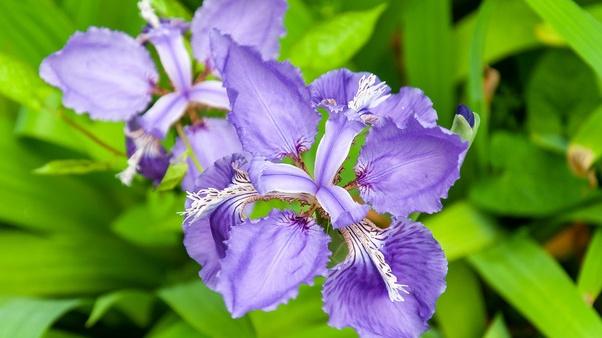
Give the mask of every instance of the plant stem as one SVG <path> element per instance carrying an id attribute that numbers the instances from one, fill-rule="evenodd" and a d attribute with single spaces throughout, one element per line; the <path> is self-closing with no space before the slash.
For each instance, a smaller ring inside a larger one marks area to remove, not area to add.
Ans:
<path id="1" fill-rule="evenodd" d="M 186 146 L 190 156 L 195 166 L 199 172 L 203 172 L 203 168 L 195 154 L 192 148 L 190 141 L 188 137 L 184 131 L 182 125 L 178 122 L 176 125 L 176 129 L 178 134 Z"/>

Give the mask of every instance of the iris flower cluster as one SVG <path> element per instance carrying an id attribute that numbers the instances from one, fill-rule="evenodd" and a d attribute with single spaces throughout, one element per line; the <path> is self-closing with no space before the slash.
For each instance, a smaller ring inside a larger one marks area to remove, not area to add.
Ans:
<path id="1" fill-rule="evenodd" d="M 170 156 L 158 143 L 185 112 L 199 104 L 228 109 L 227 120 L 206 118 L 185 128 L 189 140 L 179 139 L 171 153 L 178 154 L 190 146 L 205 170 L 191 168 L 182 185 L 188 197 L 184 213 L 184 244 L 189 255 L 201 265 L 199 275 L 208 287 L 220 293 L 234 318 L 253 310 L 273 310 L 296 296 L 301 284 L 312 284 L 318 276 L 326 277 L 322 292 L 325 312 L 330 316 L 329 324 L 335 328 L 352 327 L 363 337 L 417 337 L 427 329 L 437 299 L 444 292 L 447 263 L 443 251 L 428 229 L 409 217 L 414 212 L 433 213 L 443 208 L 441 202 L 460 175 L 461 166 L 478 125 L 478 117 L 465 106 L 459 106 L 452 131 L 440 127 L 431 100 L 419 89 L 403 86 L 396 94 L 373 74 L 340 69 L 323 74 L 307 87 L 299 70 L 287 62 L 275 61 L 286 3 L 274 0 L 206 0 L 192 21 L 192 48 L 195 58 L 222 81 L 207 79 L 207 71 L 192 81 L 191 62 L 183 41 L 188 25 L 180 21 L 158 19 L 146 1 L 141 1 L 141 11 L 150 25 L 137 39 L 96 27 L 72 37 L 63 50 L 49 57 L 41 66 L 42 77 L 63 90 L 65 105 L 96 118 L 128 121 L 126 131 L 131 165 L 120 176 L 128 183 L 135 170 L 154 180 L 162 176 Z M 174 89 L 161 95 L 148 111 L 152 93 L 158 93 L 157 72 L 142 42 L 152 42 Z M 343 182 L 341 171 L 354 143 L 363 140 L 365 135 L 351 181 Z M 266 217 L 249 217 L 257 202 L 283 200 L 291 207 L 272 210 Z M 340 262 L 331 257 L 332 237 L 343 241 L 348 255 Z M 390 215 L 390 226 L 377 226 L 373 220 L 374 213 Z M 316 156 L 313 167 L 306 166 L 303 154 L 314 147 Z M 326 120 L 323 133 L 317 133 L 322 117 Z"/>

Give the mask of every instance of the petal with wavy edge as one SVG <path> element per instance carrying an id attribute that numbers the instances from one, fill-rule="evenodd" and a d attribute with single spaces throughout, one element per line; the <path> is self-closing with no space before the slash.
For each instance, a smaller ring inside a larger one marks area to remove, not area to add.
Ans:
<path id="1" fill-rule="evenodd" d="M 361 337 L 400 338 L 410 338 L 417 337 L 428 328 L 428 321 L 434 313 L 436 300 L 445 289 L 445 278 L 447 271 L 447 262 L 439 245 L 428 230 L 421 224 L 409 221 L 398 222 L 385 230 L 379 229 L 367 221 L 342 231 L 349 245 L 349 254 L 346 260 L 336 266 L 330 271 L 323 289 L 324 309 L 330 316 L 329 324 L 335 328 L 351 327 L 357 330 Z M 407 292 L 399 290 L 403 299 L 392 301 L 389 290 L 395 284 Z"/>
<path id="2" fill-rule="evenodd" d="M 362 205 L 354 201 L 349 193 L 344 188 L 333 185 L 328 186 L 321 186 L 316 194 L 316 198 L 322 207 L 330 216 L 334 228 L 339 228 L 361 221 L 366 215 L 369 209 L 368 205 Z"/>
<path id="3" fill-rule="evenodd" d="M 301 284 L 313 284 L 314 277 L 326 274 L 326 267 L 330 254 L 328 248 L 329 238 L 314 220 L 298 216 L 292 212 L 276 210 L 267 217 L 256 221 L 248 220 L 244 223 L 232 229 L 226 256 L 222 262 L 222 268 L 217 289 L 223 296 L 227 307 L 235 319 L 242 316 L 249 311 L 258 309 L 269 311 L 295 297 Z"/>
<path id="4" fill-rule="evenodd" d="M 145 35 L 154 45 L 159 55 L 162 64 L 174 87 L 177 91 L 185 93 L 190 90 L 192 83 L 192 65 L 190 57 L 184 43 L 183 34 L 187 26 L 182 22 L 173 20 L 162 22 L 160 26 L 156 28 L 151 28 Z"/>
<path id="5" fill-rule="evenodd" d="M 84 32 L 77 32 L 69 40 L 63 49 L 47 57 L 40 66 L 40 76 L 47 82 L 61 89 L 63 93 L 63 102 L 65 106 L 73 109 L 79 113 L 88 112 L 92 118 L 104 120 L 117 120 L 126 121 L 147 107 L 152 98 L 151 93 L 158 79 L 158 75 L 153 62 L 147 50 L 139 43 L 129 36 L 123 33 L 102 28 L 93 27 Z"/>
<path id="6" fill-rule="evenodd" d="M 437 119 L 437 114 L 433 107 L 432 101 L 426 96 L 422 90 L 412 87 L 402 87 L 398 93 L 392 95 L 386 100 L 371 110 L 373 113 L 381 117 L 388 117 L 392 119 L 398 127 L 404 129 L 410 118 L 416 118 L 424 127 L 435 127 Z"/>
<path id="7" fill-rule="evenodd" d="M 442 206 L 440 199 L 447 197 L 448 190 L 459 177 L 461 164 L 468 145 L 456 135 L 440 127 L 424 128 L 416 119 L 411 119 L 404 129 L 399 129 L 388 117 L 384 124 L 370 130 L 355 167 L 357 182 L 362 198 L 378 212 L 390 212 L 395 216 L 404 217 L 415 211 L 430 213 L 440 210 Z"/>
<path id="8" fill-rule="evenodd" d="M 200 61 L 204 62 L 210 60 L 210 33 L 215 28 L 223 34 L 230 35 L 238 44 L 255 47 L 260 53 L 264 59 L 273 59 L 277 57 L 279 46 L 279 39 L 285 32 L 283 20 L 286 9 L 286 1 L 282 0 L 206 0 L 196 13 L 192 21 L 192 45 L 195 57 Z"/>

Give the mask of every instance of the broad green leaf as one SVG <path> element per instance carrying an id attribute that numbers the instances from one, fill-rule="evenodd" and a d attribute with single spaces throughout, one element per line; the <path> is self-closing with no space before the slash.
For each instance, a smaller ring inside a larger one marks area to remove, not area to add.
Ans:
<path id="1" fill-rule="evenodd" d="M 545 216 L 576 205 L 593 194 L 586 181 L 575 177 L 569 170 L 564 156 L 543 151 L 519 135 L 502 132 L 493 135 L 491 147 L 491 156 L 494 173 L 472 186 L 470 192 L 470 201 L 474 204 L 497 214 L 521 216 Z"/>
<path id="2" fill-rule="evenodd" d="M 512 338 L 507 328 L 502 315 L 501 314 L 497 314 L 487 330 L 483 338 Z"/>
<path id="3" fill-rule="evenodd" d="M 152 0 L 152 4 L 155 9 L 160 16 L 165 17 L 174 18 L 178 18 L 183 19 L 189 21 L 192 17 L 191 13 L 189 12 L 187 8 L 180 4 L 178 0 Z"/>
<path id="4" fill-rule="evenodd" d="M 36 110 L 40 109 L 44 106 L 44 102 L 47 96 L 51 93 L 51 89 L 43 82 L 30 66 L 11 56 L 4 54 L 0 54 L 0 95 L 5 96 L 19 103 Z"/>
<path id="5" fill-rule="evenodd" d="M 433 101 L 438 113 L 440 123 L 446 126 L 451 124 L 455 102 L 453 45 L 451 20 L 452 16 L 450 0 L 410 0 L 404 2 L 403 13 L 404 53 L 402 57 L 407 75 L 409 85 L 421 88 Z"/>
<path id="6" fill-rule="evenodd" d="M 43 338 L 85 338 L 84 336 L 69 332 L 60 330 L 50 329 L 52 330 L 47 330 L 46 334 L 43 335 Z"/>
<path id="7" fill-rule="evenodd" d="M 164 191 L 171 190 L 175 188 L 179 185 L 186 174 L 188 169 L 187 161 L 183 160 L 182 162 L 176 162 L 170 164 L 163 178 L 160 183 L 156 188 L 159 191 Z"/>
<path id="8" fill-rule="evenodd" d="M 545 336 L 554 337 L 597 337 L 602 330 L 602 322 L 599 316 L 584 301 L 578 290 L 564 271 L 545 251 L 532 240 L 521 234 L 507 239 L 495 246 L 470 257 L 470 261 L 480 274 L 502 297 L 516 308 L 522 315 L 533 323 Z"/>
<path id="9" fill-rule="evenodd" d="M 135 249 L 115 239 L 108 238 L 99 234 L 84 234 L 39 236 L 25 233 L 4 231 L 0 233 L 0 272 L 0 293 L 7 294 L 34 295 L 77 295 L 103 292 L 117 288 L 140 287 L 153 287 L 162 279 L 162 271 L 157 263 Z"/>
<path id="10" fill-rule="evenodd" d="M 354 330 L 350 328 L 345 328 L 340 330 L 331 327 L 326 324 L 320 324 L 322 325 L 306 326 L 301 326 L 297 327 L 295 331 L 286 335 L 278 336 L 276 337 L 283 338 L 313 338 L 317 337 L 324 338 L 357 338 L 358 334 Z"/>
<path id="11" fill-rule="evenodd" d="M 44 299 L 14 298 L 0 304 L 0 338 L 39 338 L 47 331 L 54 322 L 66 313 L 81 304 L 80 300 L 70 299 L 65 299 L 61 300 L 55 299 Z"/>
<path id="12" fill-rule="evenodd" d="M 168 313 L 153 327 L 151 331 L 145 338 L 211 338 L 196 330 L 190 325 L 186 322 L 182 320 L 173 313 Z"/>
<path id="13" fill-rule="evenodd" d="M 285 15 L 284 22 L 286 29 L 286 34 L 280 41 L 280 55 L 284 56 L 286 55 L 290 55 L 290 49 L 296 44 L 298 40 L 302 38 L 309 29 L 311 29 L 314 22 L 311 11 L 302 0 L 289 0 L 287 3 L 288 7 Z"/>
<path id="14" fill-rule="evenodd" d="M 445 253 L 448 260 L 452 261 L 466 256 L 473 253 L 477 252 L 490 245 L 499 237 L 500 233 L 494 221 L 467 202 L 462 201 L 451 205 L 446 206 L 442 212 L 438 214 L 425 219 L 424 223 L 432 232 L 434 236 L 440 243 Z"/>
<path id="15" fill-rule="evenodd" d="M 590 115 L 581 125 L 576 134 L 571 141 L 568 151 L 569 160 L 576 170 L 585 172 L 590 169 L 591 165 L 595 162 L 599 160 L 602 155 L 602 133 L 600 132 L 602 129 L 602 106 L 600 106 L 590 114 Z"/>
<path id="16" fill-rule="evenodd" d="M 602 289 L 602 228 L 597 228 L 589 244 L 586 255 L 581 268 L 577 282 L 577 286 L 579 290 L 589 304 L 593 304 Z"/>
<path id="17" fill-rule="evenodd" d="M 602 225 L 602 203 L 596 203 L 580 207 L 570 212 L 564 214 L 560 216 L 560 221 L 575 221 L 588 223 L 596 225 Z"/>
<path id="18" fill-rule="evenodd" d="M 526 88 L 527 120 L 527 125 L 533 137 L 561 137 L 567 140 L 572 138 L 590 113 L 602 103 L 597 83 L 596 78 L 587 65 L 569 50 L 552 50 L 544 53 L 542 57 L 536 63 Z"/>
<path id="19" fill-rule="evenodd" d="M 87 30 L 89 26 L 105 27 L 126 32 L 133 36 L 138 35 L 145 23 L 141 17 L 137 5 L 138 0 L 63 0 L 61 6 L 65 12 L 75 24 L 79 30 Z M 155 4 L 155 9 L 163 8 Z M 159 0 L 153 2 L 162 2 Z"/>
<path id="20" fill-rule="evenodd" d="M 184 196 L 175 194 L 171 192 L 149 192 L 145 203 L 132 207 L 127 210 L 114 221 L 111 226 L 112 230 L 123 238 L 135 244 L 147 246 L 169 246 L 179 244 L 181 241 L 182 216 L 178 215 L 184 208 Z"/>
<path id="21" fill-rule="evenodd" d="M 55 2 L 50 0 L 27 0 L 13 1 L 0 1 L 0 12 L 11 15 L 0 15 L 0 51 L 17 57 L 26 62 L 31 66 L 37 68 L 43 58 L 59 49 L 66 42 L 68 37 L 75 29 L 72 23 L 62 10 L 56 6 Z"/>
<path id="22" fill-rule="evenodd" d="M 283 59 L 289 59 L 293 64 L 301 69 L 307 81 L 313 79 L 325 71 L 342 66 L 365 44 L 371 35 L 378 18 L 385 8 L 384 4 L 367 11 L 342 13 L 333 18 L 313 27 L 290 48 L 288 54 L 283 55 Z"/>
<path id="23" fill-rule="evenodd" d="M 34 173 L 41 175 L 71 175 L 84 174 L 99 171 L 106 171 L 112 169 L 112 164 L 107 162 L 102 162 L 84 159 L 70 159 L 66 160 L 53 160 L 34 170 Z"/>
<path id="24" fill-rule="evenodd" d="M 202 333 L 211 337 L 220 338 L 238 337 L 242 338 L 249 337 L 255 337 L 254 329 L 248 317 L 244 317 L 239 319 L 233 319 L 225 306 L 221 297 L 203 285 L 199 279 L 192 282 L 172 286 L 159 290 L 159 296 L 179 315 L 189 324 Z"/>
<path id="25" fill-rule="evenodd" d="M 447 287 L 445 293 L 437 300 L 436 316 L 439 326 L 446 338 L 462 338 L 481 337 L 485 329 L 486 312 L 485 305 L 478 278 L 468 265 L 462 261 L 450 263 L 448 268 L 447 281 Z"/>
<path id="26" fill-rule="evenodd" d="M 553 1 L 545 0 L 525 0 L 541 18 L 551 25 L 567 42 L 596 72 L 598 77 L 602 77 L 602 24 L 591 15 L 577 5 L 574 1 L 568 0 L 557 0 Z"/>
<path id="27" fill-rule="evenodd" d="M 129 317 L 139 326 L 143 327 L 148 324 L 151 318 L 152 307 L 154 300 L 154 296 L 150 293 L 139 290 L 120 290 L 100 296 L 95 302 L 91 313 L 85 325 L 89 327 L 95 325 L 105 314 L 113 308 L 117 308 Z"/>

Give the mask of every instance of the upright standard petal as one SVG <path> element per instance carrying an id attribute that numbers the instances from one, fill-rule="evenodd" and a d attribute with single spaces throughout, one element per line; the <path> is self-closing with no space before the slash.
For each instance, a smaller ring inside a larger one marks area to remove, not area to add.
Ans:
<path id="1" fill-rule="evenodd" d="M 430 213 L 440 210 L 442 206 L 440 199 L 447 197 L 448 190 L 459 177 L 460 168 L 467 146 L 458 136 L 440 127 L 425 128 L 417 121 L 413 119 L 409 121 L 404 129 L 400 129 L 388 118 L 381 126 L 372 129 L 361 152 L 355 169 L 357 178 L 357 182 L 362 198 L 378 212 L 389 212 L 396 216 L 404 217 L 415 211 Z"/>
<path id="2" fill-rule="evenodd" d="M 333 185 L 328 186 L 321 186 L 316 194 L 316 198 L 324 210 L 330 215 L 333 227 L 336 228 L 340 228 L 361 221 L 367 214 L 369 207 L 358 203 L 353 200 L 351 196 L 344 188 Z"/>
<path id="3" fill-rule="evenodd" d="M 196 158 L 202 168 L 209 168 L 213 166 L 214 162 L 226 156 L 242 152 L 242 146 L 234 129 L 226 120 L 217 118 L 204 118 L 203 123 L 183 128 Z M 188 164 L 188 171 L 182 183 L 184 190 L 193 191 L 195 187 L 195 181 L 200 173 L 190 155 L 187 160 Z M 174 148 L 174 157 L 177 157 L 186 150 L 186 146 L 182 139 L 178 139 Z"/>
<path id="4" fill-rule="evenodd" d="M 304 194 L 315 195 L 317 187 L 314 181 L 306 172 L 299 168 L 285 163 L 275 163 L 261 159 L 254 159 L 251 163 L 249 171 L 250 179 L 260 194 L 264 194 L 274 192 L 288 194 Z"/>
<path id="5" fill-rule="evenodd" d="M 92 118 L 104 120 L 117 120 L 126 121 L 145 109 L 151 100 L 151 93 L 158 79 L 158 75 L 151 58 L 146 49 L 135 40 L 124 33 L 94 27 L 85 32 L 77 32 L 69 40 L 63 49 L 47 57 L 40 66 L 40 75 L 45 81 L 63 90 L 63 104 L 79 113 L 88 112 Z"/>
<path id="6" fill-rule="evenodd" d="M 404 129 L 410 119 L 416 119 L 425 127 L 435 127 L 437 119 L 437 114 L 433 107 L 432 101 L 426 96 L 422 90 L 412 87 L 401 87 L 398 94 L 393 94 L 386 100 L 372 110 L 374 114 L 380 117 L 389 117 L 398 127 Z"/>
<path id="7" fill-rule="evenodd" d="M 348 244 L 349 252 L 347 259 L 330 271 L 323 289 L 324 309 L 330 316 L 329 324 L 337 328 L 351 327 L 357 330 L 361 337 L 380 338 L 410 338 L 419 337 L 428 327 L 428 321 L 434 313 L 436 300 L 445 289 L 445 278 L 447 271 L 447 263 L 441 248 L 426 228 L 420 224 L 408 221 L 397 223 L 385 230 L 378 229 L 368 221 L 341 230 Z"/>
<path id="8" fill-rule="evenodd" d="M 259 309 L 269 311 L 295 297 L 301 284 L 312 284 L 316 276 L 325 275 L 329 255 L 328 244 L 330 239 L 312 219 L 301 217 L 289 211 L 277 211 L 271 213 L 268 217 L 255 221 L 249 220 L 233 229 L 228 244 L 228 252 L 222 262 L 222 268 L 217 289 L 223 295 L 227 307 L 235 318 L 240 317 L 249 311 Z"/>
<path id="9" fill-rule="evenodd" d="M 341 112 L 347 109 L 347 105 L 354 97 L 358 89 L 360 79 L 365 75 L 370 74 L 365 72 L 359 73 L 355 73 L 343 68 L 330 71 L 322 75 L 311 83 L 310 87 L 312 104 L 314 108 L 321 107 L 329 109 L 330 112 Z"/>
<path id="10" fill-rule="evenodd" d="M 278 53 L 280 37 L 285 33 L 283 21 L 286 5 L 286 0 L 206 0 L 196 12 L 192 22 L 192 46 L 195 57 L 200 61 L 205 62 L 211 58 L 210 39 L 211 30 L 216 29 L 223 34 L 231 36 L 239 45 L 255 47 L 264 59 L 275 59 Z"/>
<path id="11" fill-rule="evenodd" d="M 221 81 L 208 80 L 196 84 L 191 89 L 189 93 L 189 99 L 194 102 L 212 107 L 226 110 L 230 110 L 230 105 L 226 90 Z"/>
<path id="12" fill-rule="evenodd" d="M 162 22 L 158 27 L 151 28 L 142 36 L 146 39 L 149 39 L 155 47 L 159 55 L 162 64 L 173 85 L 176 90 L 185 93 L 189 91 L 192 86 L 192 66 L 190 57 L 184 43 L 183 37 L 183 33 L 187 28 L 186 24 L 177 20 L 170 20 Z"/>
<path id="13" fill-rule="evenodd" d="M 234 154 L 217 161 L 199 176 L 196 182 L 195 192 L 188 192 L 187 206 L 184 223 L 184 244 L 189 255 L 202 266 L 199 274 L 207 286 L 213 289 L 217 286 L 219 273 L 221 269 L 221 261 L 226 255 L 227 250 L 226 241 L 229 237 L 232 228 L 243 222 L 242 217 L 248 204 L 249 199 L 257 195 L 251 185 L 240 172 L 246 168 L 248 161 L 244 155 Z"/>
<path id="14" fill-rule="evenodd" d="M 162 139 L 164 138 L 172 124 L 176 122 L 184 113 L 188 105 L 188 99 L 179 93 L 175 92 L 164 95 L 158 99 L 154 104 L 140 119 L 140 123 L 143 129 L 148 133 L 152 134 L 156 137 Z"/>
<path id="15" fill-rule="evenodd" d="M 317 149 L 314 170 L 314 174 L 316 181 L 321 185 L 329 185 L 333 183 L 340 168 L 347 157 L 354 139 L 365 126 L 363 123 L 356 121 L 349 121 L 346 116 L 338 113 L 332 113 L 330 118 L 327 122 L 325 128 L 325 133 L 321 139 Z"/>
<path id="16" fill-rule="evenodd" d="M 270 160 L 291 156 L 298 159 L 302 152 L 310 148 L 316 134 L 319 115 L 311 109 L 309 91 L 305 86 L 298 70 L 288 63 L 281 63 L 274 61 L 262 61 L 260 55 L 250 48 L 240 46 L 224 36 L 213 34 L 213 38 L 219 45 L 229 47 L 220 51 L 227 56 L 219 56 L 225 86 L 228 92 L 232 110 L 228 117 L 236 129 L 245 150 L 255 155 L 264 157 Z"/>

